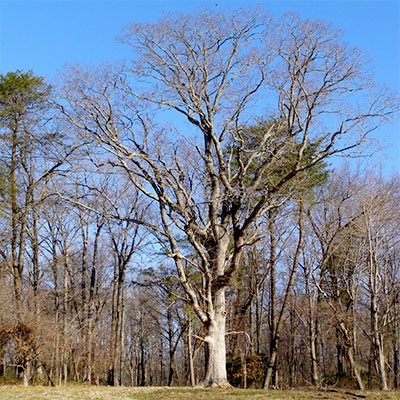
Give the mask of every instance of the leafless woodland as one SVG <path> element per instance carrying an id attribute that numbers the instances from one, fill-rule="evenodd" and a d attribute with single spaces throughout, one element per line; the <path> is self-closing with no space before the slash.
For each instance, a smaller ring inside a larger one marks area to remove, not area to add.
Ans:
<path id="1" fill-rule="evenodd" d="M 399 107 L 398 95 L 375 84 L 360 53 L 342 41 L 341 34 L 326 22 L 303 20 L 291 13 L 278 21 L 257 11 L 242 10 L 229 14 L 208 13 L 165 18 L 154 24 L 131 24 L 118 39 L 132 50 L 132 57 L 123 64 L 67 68 L 53 86 L 31 72 L 10 72 L 0 78 L 0 283 L 0 382 L 20 381 L 26 384 L 64 385 L 70 382 L 135 386 L 199 385 L 205 387 L 282 388 L 314 385 L 388 389 L 400 386 L 400 194 L 399 175 L 386 176 L 377 169 L 356 169 L 353 163 L 338 163 L 338 156 L 362 156 L 371 134 L 392 119 Z"/>

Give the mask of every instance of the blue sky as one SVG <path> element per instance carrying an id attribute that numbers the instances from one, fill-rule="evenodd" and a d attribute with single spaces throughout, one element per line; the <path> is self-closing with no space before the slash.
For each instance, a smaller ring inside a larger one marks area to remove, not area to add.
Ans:
<path id="1" fill-rule="evenodd" d="M 294 11 L 304 18 L 321 19 L 329 21 L 336 27 L 344 30 L 346 41 L 366 52 L 370 58 L 377 82 L 400 91 L 400 0 L 319 0 L 309 1 L 295 0 L 265 1 L 239 0 L 115 0 L 0 0 L 0 73 L 17 70 L 33 70 L 35 74 L 44 76 L 52 81 L 66 64 L 98 64 L 105 61 L 111 62 L 129 56 L 129 49 L 116 42 L 115 38 L 130 21 L 154 22 L 166 12 L 189 12 L 208 7 L 227 9 L 260 5 L 278 17 L 288 11 Z M 400 171 L 400 123 L 395 123 L 379 131 L 380 142 L 386 149 L 381 152 L 379 157 L 374 157 L 374 162 L 382 163 L 386 172 Z"/>

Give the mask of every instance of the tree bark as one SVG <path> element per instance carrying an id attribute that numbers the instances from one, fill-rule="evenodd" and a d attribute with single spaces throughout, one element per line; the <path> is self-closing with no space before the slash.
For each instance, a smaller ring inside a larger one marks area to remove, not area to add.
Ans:
<path id="1" fill-rule="evenodd" d="M 341 320 L 338 325 L 338 327 L 344 338 L 346 351 L 349 361 L 351 369 L 355 377 L 357 383 L 358 389 L 363 390 L 364 390 L 364 384 L 359 371 L 359 368 L 355 360 L 354 355 L 354 349 L 351 338 L 345 323 Z"/>
<path id="2" fill-rule="evenodd" d="M 313 385 L 319 386 L 319 373 L 317 355 L 316 347 L 317 343 L 317 333 L 316 322 L 314 318 L 314 313 L 312 312 L 310 316 L 310 328 L 309 326 L 310 334 L 310 351 L 311 367 L 312 379 Z"/>
<path id="3" fill-rule="evenodd" d="M 347 348 L 347 353 L 349 360 L 350 365 L 356 379 L 357 385 L 359 390 L 364 390 L 364 384 L 360 374 L 359 369 L 355 361 L 353 348 L 352 346 Z"/>
<path id="4" fill-rule="evenodd" d="M 394 306 L 394 314 L 395 320 L 393 326 L 393 366 L 394 382 L 394 386 L 397 390 L 400 386 L 400 325 L 398 311 L 400 297 L 399 293 L 396 293 L 393 308 Z"/>
<path id="5" fill-rule="evenodd" d="M 188 318 L 188 322 L 187 345 L 187 351 L 188 355 L 189 367 L 190 383 L 193 388 L 196 384 L 195 378 L 194 363 L 193 357 L 192 340 L 192 326 L 190 318 Z"/>
<path id="6" fill-rule="evenodd" d="M 270 238 L 270 256 L 269 260 L 270 278 L 270 302 L 269 306 L 270 310 L 270 320 L 269 324 L 270 328 L 270 352 L 268 365 L 263 387 L 264 389 L 268 389 L 271 383 L 276 363 L 277 353 L 277 344 L 278 340 L 276 308 L 276 249 L 275 224 L 275 213 L 271 210 L 268 216 L 268 230 Z"/>
<path id="7" fill-rule="evenodd" d="M 376 369 L 379 379 L 379 385 L 381 390 L 387 391 L 388 387 L 386 371 L 386 364 L 383 343 L 383 336 L 380 330 L 378 307 L 378 300 L 379 288 L 381 284 L 379 276 L 380 274 L 378 263 L 376 259 L 376 250 L 373 244 L 375 240 L 372 236 L 372 229 L 369 223 L 367 225 L 367 230 L 369 250 L 369 276 L 370 304 L 372 348 Z"/>
<path id="8" fill-rule="evenodd" d="M 226 355 L 225 334 L 226 322 L 225 299 L 225 288 L 216 290 L 214 302 L 214 311 L 213 316 L 206 327 L 206 331 L 205 342 L 208 350 L 208 354 L 206 366 L 206 371 L 205 378 L 199 386 L 204 387 L 219 387 L 217 388 L 231 387 L 227 379 L 226 364 Z"/>
<path id="9" fill-rule="evenodd" d="M 277 351 L 276 344 L 274 345 L 273 343 L 273 346 L 270 352 L 270 355 L 266 374 L 263 387 L 264 389 L 268 389 L 270 387 L 275 369 L 277 356 Z"/>

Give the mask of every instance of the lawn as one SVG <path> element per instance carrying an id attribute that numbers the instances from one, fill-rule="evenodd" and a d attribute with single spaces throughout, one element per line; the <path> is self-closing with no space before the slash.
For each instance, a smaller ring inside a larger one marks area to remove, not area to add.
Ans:
<path id="1" fill-rule="evenodd" d="M 206 389 L 149 387 L 143 388 L 121 387 L 117 388 L 105 387 L 70 386 L 58 388 L 39 387 L 2 386 L 0 390 L 0 400 L 7 400 L 248 400 L 252 399 L 275 400 L 354 400 L 362 399 L 373 400 L 400 400 L 400 392 L 383 393 L 379 392 L 362 392 L 350 390 L 298 390 L 278 391 L 229 389 L 231 390 Z"/>

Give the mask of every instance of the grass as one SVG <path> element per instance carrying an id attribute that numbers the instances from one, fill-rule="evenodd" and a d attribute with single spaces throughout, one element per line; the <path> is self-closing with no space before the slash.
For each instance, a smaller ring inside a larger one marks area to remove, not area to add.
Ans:
<path id="1" fill-rule="evenodd" d="M 286 391 L 272 390 L 254 390 L 232 389 L 226 390 L 212 389 L 173 388 L 157 387 L 147 387 L 143 388 L 131 387 L 104 387 L 70 386 L 54 388 L 48 387 L 38 387 L 2 386 L 0 390 L 0 400 L 7 400 L 252 400 L 331 400 L 356 400 L 360 399 L 375 400 L 400 400 L 400 392 L 392 392 L 384 393 L 376 391 L 372 392 L 362 392 L 350 390 L 290 390 Z"/>

